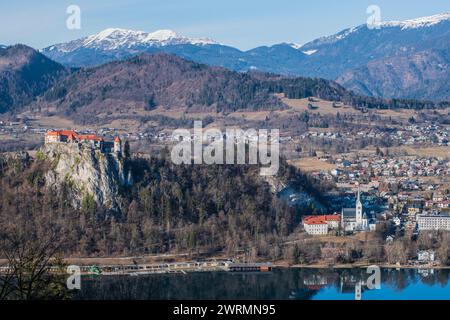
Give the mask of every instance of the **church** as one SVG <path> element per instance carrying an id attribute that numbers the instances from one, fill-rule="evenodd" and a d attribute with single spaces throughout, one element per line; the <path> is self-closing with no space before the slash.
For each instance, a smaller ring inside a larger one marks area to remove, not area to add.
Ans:
<path id="1" fill-rule="evenodd" d="M 363 207 L 361 202 L 360 193 L 360 189 L 358 186 L 358 191 L 356 203 L 355 208 L 343 208 L 341 214 L 341 228 L 346 232 L 364 231 L 368 230 L 368 222 L 367 215 L 363 211 Z"/>

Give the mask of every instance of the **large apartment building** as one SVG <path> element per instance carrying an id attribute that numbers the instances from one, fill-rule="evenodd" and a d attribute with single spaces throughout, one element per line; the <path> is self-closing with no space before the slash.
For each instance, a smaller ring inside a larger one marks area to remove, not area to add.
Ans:
<path id="1" fill-rule="evenodd" d="M 418 215 L 417 218 L 417 223 L 419 231 L 424 230 L 446 230 L 450 231 L 450 214 L 446 214 L 442 213 L 440 214 L 432 214 Z"/>

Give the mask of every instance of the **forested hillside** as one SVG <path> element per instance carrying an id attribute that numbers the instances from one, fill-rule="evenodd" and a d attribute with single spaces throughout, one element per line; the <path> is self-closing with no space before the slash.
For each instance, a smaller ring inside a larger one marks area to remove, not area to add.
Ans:
<path id="1" fill-rule="evenodd" d="M 321 79 L 287 77 L 257 72 L 239 73 L 216 67 L 210 67 L 165 54 L 138 56 L 125 61 L 112 62 L 99 67 L 80 70 L 72 73 L 45 93 L 31 106 L 32 110 L 40 112 L 51 111 L 80 122 L 91 123 L 104 121 L 109 116 L 113 117 L 119 114 L 142 118 L 144 111 L 150 111 L 159 106 L 166 110 L 184 108 L 190 111 L 226 113 L 242 110 L 267 110 L 282 109 L 286 107 L 276 93 L 283 94 L 289 98 L 304 98 L 312 96 L 331 101 L 342 101 L 359 109 L 368 108 L 409 108 L 416 109 L 439 108 L 449 106 L 448 102 L 439 103 L 410 100 L 390 100 L 357 95 L 332 81 Z"/>
<path id="2" fill-rule="evenodd" d="M 132 187 L 123 187 L 120 194 L 121 211 L 113 211 L 106 209 L 87 199 L 78 211 L 72 205 L 70 184 L 61 186 L 59 193 L 45 187 L 45 176 L 47 171 L 52 169 L 52 164 L 43 159 L 34 161 L 24 156 L 3 156 L 0 165 L 1 198 L 0 207 L 0 225 L 3 232 L 14 230 L 14 226 L 33 225 L 33 236 L 55 230 L 61 237 L 63 251 L 68 255 L 94 256 L 99 255 L 120 255 L 204 250 L 210 252 L 225 251 L 231 254 L 237 249 L 252 248 L 260 255 L 276 255 L 283 238 L 291 233 L 298 227 L 302 214 L 311 213 L 308 208 L 293 209 L 273 194 L 268 184 L 261 179 L 258 168 L 254 166 L 174 166 L 164 153 L 159 157 L 155 157 L 150 160 L 133 159 L 130 163 L 135 181 Z M 316 196 L 319 200 L 324 188 L 297 170 L 283 162 L 278 179 L 291 183 L 298 189 Z"/>

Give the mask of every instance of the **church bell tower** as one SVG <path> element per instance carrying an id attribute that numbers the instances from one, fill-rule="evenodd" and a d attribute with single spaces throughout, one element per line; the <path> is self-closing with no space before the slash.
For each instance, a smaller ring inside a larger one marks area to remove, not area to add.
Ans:
<path id="1" fill-rule="evenodd" d="M 356 223 L 358 226 L 362 226 L 363 222 L 363 210 L 360 195 L 360 187 L 358 184 L 358 191 L 356 203 Z"/>

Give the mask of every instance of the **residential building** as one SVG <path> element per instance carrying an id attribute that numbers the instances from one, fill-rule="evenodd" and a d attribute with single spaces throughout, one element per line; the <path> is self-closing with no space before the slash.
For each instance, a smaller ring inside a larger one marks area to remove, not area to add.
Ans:
<path id="1" fill-rule="evenodd" d="M 330 230 L 339 228 L 340 219 L 340 215 L 322 215 L 318 216 L 308 216 L 304 217 L 303 221 L 303 225 L 306 232 L 311 235 L 327 235 Z"/>
<path id="2" fill-rule="evenodd" d="M 434 262 L 435 260 L 435 252 L 432 250 L 420 250 L 422 251 L 418 251 L 418 261 L 421 262 Z"/>
<path id="3" fill-rule="evenodd" d="M 418 231 L 429 230 L 446 230 L 450 231 L 450 214 L 446 213 L 442 213 L 438 214 L 430 214 L 418 215 L 417 218 Z"/>

